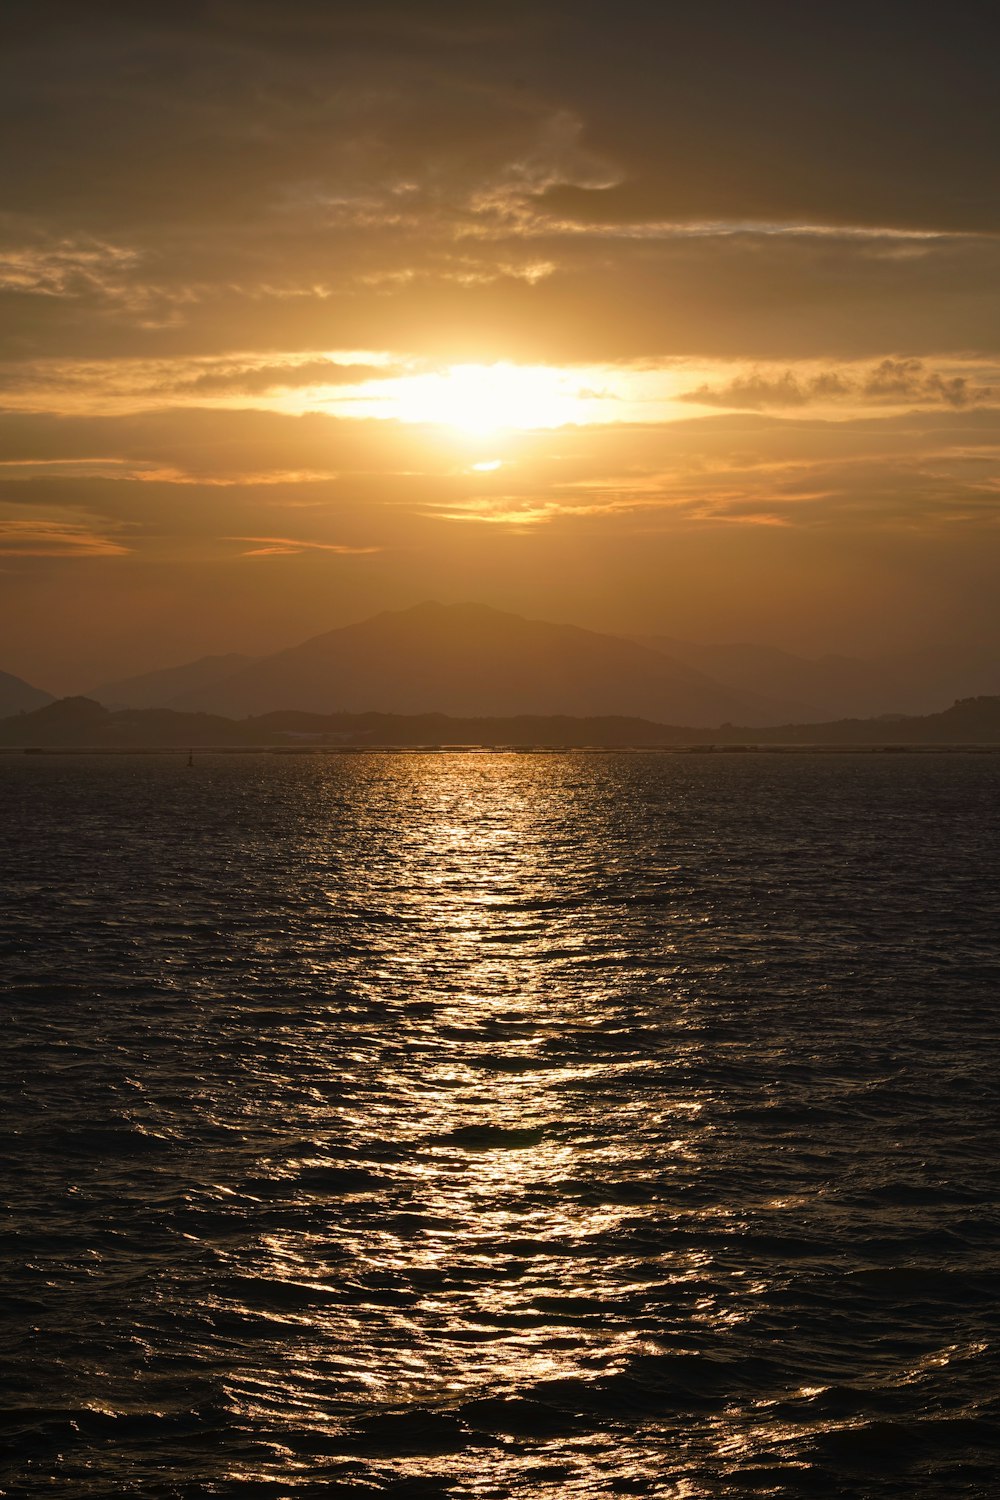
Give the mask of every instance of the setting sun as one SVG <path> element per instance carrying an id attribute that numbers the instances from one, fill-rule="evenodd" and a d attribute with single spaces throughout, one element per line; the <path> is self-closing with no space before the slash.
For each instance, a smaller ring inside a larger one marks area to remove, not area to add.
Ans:
<path id="1" fill-rule="evenodd" d="M 576 383 L 562 371 L 545 367 L 520 366 L 505 362 L 488 365 L 474 364 L 453 365 L 445 371 L 411 376 L 383 383 L 382 412 L 404 422 L 439 424 L 470 432 L 493 432 L 505 429 L 551 428 L 587 421 L 585 399 Z"/>

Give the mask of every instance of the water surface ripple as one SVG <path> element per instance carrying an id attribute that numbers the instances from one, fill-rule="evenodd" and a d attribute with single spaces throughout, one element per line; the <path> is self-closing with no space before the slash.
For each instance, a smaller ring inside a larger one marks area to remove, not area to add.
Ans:
<path id="1" fill-rule="evenodd" d="M 1000 970 L 1000 758 L 984 756 L 363 755 L 310 757 L 9 757 L 0 762 L 4 858 L 0 937 L 4 1050 L 1 1492 L 9 1496 L 423 1497 L 986 1496 L 998 1493 L 998 1055 L 995 1001 Z"/>

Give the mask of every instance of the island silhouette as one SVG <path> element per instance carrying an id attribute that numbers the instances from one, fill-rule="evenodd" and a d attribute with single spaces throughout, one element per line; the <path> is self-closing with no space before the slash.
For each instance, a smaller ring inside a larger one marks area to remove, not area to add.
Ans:
<path id="1" fill-rule="evenodd" d="M 393 714 L 380 712 L 323 714 L 284 710 L 241 719 L 164 709 L 110 711 L 92 699 L 77 697 L 54 701 L 39 709 L 0 720 L 0 749 L 87 749 L 107 751 L 207 748 L 226 750 L 276 749 L 288 752 L 376 748 L 701 748 L 848 748 L 975 746 L 1000 745 L 1000 695 L 962 700 L 940 713 L 924 716 L 888 716 L 821 723 L 754 726 L 728 724 L 713 728 L 662 724 L 636 717 L 547 715 L 460 717 L 441 713 Z"/>

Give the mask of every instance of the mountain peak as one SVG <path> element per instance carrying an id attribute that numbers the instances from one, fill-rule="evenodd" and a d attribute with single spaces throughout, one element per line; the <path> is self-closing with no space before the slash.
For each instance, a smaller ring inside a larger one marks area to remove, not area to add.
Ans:
<path id="1" fill-rule="evenodd" d="M 252 664 L 225 680 L 175 698 L 170 706 L 243 716 L 285 709 L 320 713 L 341 712 L 441 713 L 463 715 L 567 714 L 573 716 L 616 714 L 710 727 L 725 722 L 772 722 L 781 716 L 753 699 L 638 643 L 571 625 L 534 620 L 481 603 L 428 601 L 332 630 Z"/>

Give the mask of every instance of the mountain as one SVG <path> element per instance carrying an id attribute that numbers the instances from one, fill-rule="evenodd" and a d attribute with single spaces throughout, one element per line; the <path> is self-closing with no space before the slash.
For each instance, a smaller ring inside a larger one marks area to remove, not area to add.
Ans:
<path id="1" fill-rule="evenodd" d="M 861 747 L 1000 745 L 1000 696 L 990 695 L 960 700 L 944 711 L 920 716 L 887 715 L 874 718 L 841 720 L 836 722 L 793 724 L 752 729 L 744 732 L 746 743 L 790 747 L 800 746 Z M 712 737 L 718 744 L 738 743 L 742 731 L 728 728 Z"/>
<path id="2" fill-rule="evenodd" d="M 434 711 L 457 715 L 627 715 L 710 727 L 728 721 L 771 723 L 791 716 L 788 703 L 764 701 L 751 693 L 722 686 L 700 671 L 673 661 L 648 646 L 571 626 L 535 621 L 484 606 L 428 603 L 324 633 L 298 646 L 254 662 L 216 684 L 181 693 L 171 701 L 174 708 L 243 716 L 279 710 L 416 713 Z"/>
<path id="3" fill-rule="evenodd" d="M 52 701 L 36 711 L 0 720 L 0 746 L 27 748 L 116 750 L 203 746 L 224 747 L 251 747 L 261 743 L 261 735 L 231 720 L 200 714 L 182 714 L 167 710 L 127 710 L 112 712 L 93 700 L 81 696 Z M 272 734 L 267 742 L 273 743 L 276 736 Z"/>
<path id="4" fill-rule="evenodd" d="M 178 696 L 212 687 L 250 664 L 254 658 L 237 653 L 207 656 L 190 663 L 103 683 L 88 692 L 87 697 L 109 708 L 134 708 L 139 709 L 169 707 Z"/>
<path id="5" fill-rule="evenodd" d="M 23 712 L 30 712 L 53 700 L 52 695 L 35 687 L 15 676 L 0 671 L 0 718 Z"/>
<path id="6" fill-rule="evenodd" d="M 772 647 L 746 643 L 699 644 L 661 636 L 639 637 L 641 642 L 733 689 L 770 697 L 796 700 L 799 706 L 793 717 L 803 722 L 823 721 L 841 717 L 867 717 L 887 713 L 921 715 L 935 712 L 956 699 L 1000 693 L 1000 651 L 988 647 L 948 646 L 866 660 L 838 655 L 806 658 Z"/>

